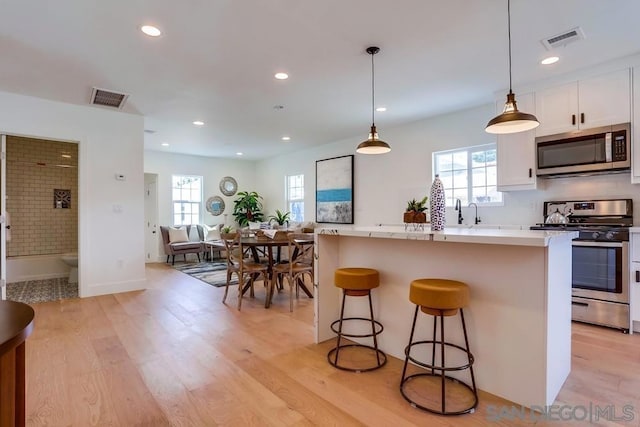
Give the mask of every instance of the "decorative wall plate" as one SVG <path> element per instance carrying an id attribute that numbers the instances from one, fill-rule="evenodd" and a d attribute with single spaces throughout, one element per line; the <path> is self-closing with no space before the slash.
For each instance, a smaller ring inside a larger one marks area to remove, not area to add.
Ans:
<path id="1" fill-rule="evenodd" d="M 219 196 L 213 196 L 208 199 L 206 203 L 206 208 L 208 212 L 215 216 L 221 215 L 224 212 L 225 206 L 224 200 Z"/>
<path id="2" fill-rule="evenodd" d="M 236 181 L 233 177 L 227 176 L 221 179 L 219 186 L 220 190 L 225 196 L 232 196 L 236 193 L 237 189 L 237 183 Z"/>

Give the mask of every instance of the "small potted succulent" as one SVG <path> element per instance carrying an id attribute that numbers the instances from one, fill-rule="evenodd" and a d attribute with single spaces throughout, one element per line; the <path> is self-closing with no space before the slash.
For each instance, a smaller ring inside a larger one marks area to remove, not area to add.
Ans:
<path id="1" fill-rule="evenodd" d="M 404 223 L 426 223 L 426 214 L 425 212 L 427 208 L 426 203 L 429 197 L 425 196 L 424 198 L 418 201 L 415 198 L 407 202 L 407 207 L 404 213 L 403 218 Z"/>
<path id="2" fill-rule="evenodd" d="M 221 229 L 221 237 L 224 239 L 228 239 L 233 237 L 236 233 L 231 226 L 223 226 Z"/>
<path id="3" fill-rule="evenodd" d="M 271 223 L 275 221 L 278 225 L 278 228 L 283 226 L 284 224 L 289 222 L 291 213 L 287 212 L 283 213 L 283 212 L 277 209 L 276 208 L 275 215 L 273 215 L 269 216 L 269 223 Z"/>

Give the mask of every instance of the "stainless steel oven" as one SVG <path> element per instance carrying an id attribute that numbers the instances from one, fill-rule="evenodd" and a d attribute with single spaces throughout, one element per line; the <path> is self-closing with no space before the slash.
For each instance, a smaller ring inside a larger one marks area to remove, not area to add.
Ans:
<path id="1" fill-rule="evenodd" d="M 572 257 L 572 319 L 580 321 L 618 328 L 628 332 L 630 323 L 629 310 L 629 281 L 628 277 L 629 267 L 628 241 L 612 242 L 604 242 L 575 240 L 573 244 Z"/>
<path id="2" fill-rule="evenodd" d="M 579 236 L 572 243 L 572 319 L 578 321 L 621 329 L 627 333 L 630 326 L 629 303 L 630 299 L 629 270 L 629 227 L 633 225 L 632 202 L 629 198 L 617 200 L 561 201 L 545 202 L 544 211 L 545 218 L 558 219 L 559 211 L 566 214 L 561 224 L 539 224 L 531 229 L 565 229 L 579 232 Z"/>

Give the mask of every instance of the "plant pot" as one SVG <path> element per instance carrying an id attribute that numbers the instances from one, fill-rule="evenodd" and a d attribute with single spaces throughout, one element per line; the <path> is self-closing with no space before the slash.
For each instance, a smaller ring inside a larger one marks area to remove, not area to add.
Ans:
<path id="1" fill-rule="evenodd" d="M 426 223 L 426 216 L 425 212 L 421 212 L 409 211 L 410 212 L 404 212 L 403 217 L 404 224 L 405 223 Z"/>

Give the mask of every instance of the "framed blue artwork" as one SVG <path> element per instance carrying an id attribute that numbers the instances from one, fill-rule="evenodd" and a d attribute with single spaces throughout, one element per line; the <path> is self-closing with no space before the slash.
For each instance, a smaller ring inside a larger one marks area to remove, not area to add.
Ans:
<path id="1" fill-rule="evenodd" d="M 354 195 L 353 187 L 354 179 L 354 155 L 344 156 L 321 160 L 316 161 L 316 222 L 321 223 L 354 224 L 354 209 L 353 205 Z"/>

